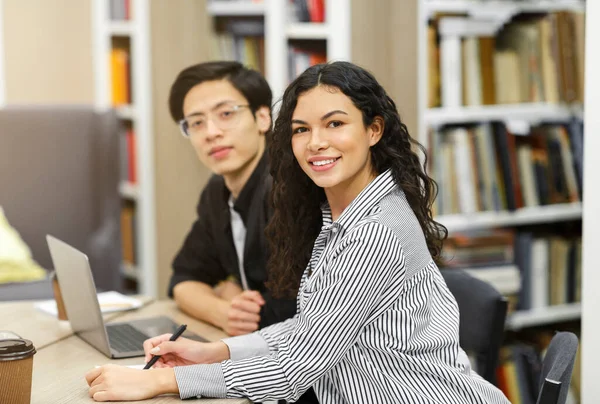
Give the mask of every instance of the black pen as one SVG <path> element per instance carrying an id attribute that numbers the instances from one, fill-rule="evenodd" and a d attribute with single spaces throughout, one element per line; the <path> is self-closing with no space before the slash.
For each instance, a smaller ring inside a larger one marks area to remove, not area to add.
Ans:
<path id="1" fill-rule="evenodd" d="M 170 338 L 169 341 L 175 341 L 178 337 L 182 335 L 185 330 L 186 330 L 187 326 L 186 324 L 182 324 Z M 145 370 L 149 369 L 157 362 L 161 355 L 156 355 L 151 358 L 151 360 L 145 365 L 144 370 Z"/>

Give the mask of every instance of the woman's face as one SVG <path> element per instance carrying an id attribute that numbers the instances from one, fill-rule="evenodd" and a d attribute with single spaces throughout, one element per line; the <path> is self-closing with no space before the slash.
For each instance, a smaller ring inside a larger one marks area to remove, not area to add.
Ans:
<path id="1" fill-rule="evenodd" d="M 370 156 L 370 147 L 378 143 L 383 131 L 383 121 L 378 116 L 369 127 L 365 127 L 361 112 L 346 95 L 336 88 L 325 86 L 318 86 L 300 95 L 292 117 L 292 146 L 294 155 L 302 169 L 313 181 L 316 185 L 325 189 L 326 193 L 358 194 L 374 177 Z"/>

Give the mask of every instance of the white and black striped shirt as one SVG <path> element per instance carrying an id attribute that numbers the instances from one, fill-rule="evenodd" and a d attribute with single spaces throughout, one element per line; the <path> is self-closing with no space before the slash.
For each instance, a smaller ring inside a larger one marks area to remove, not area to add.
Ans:
<path id="1" fill-rule="evenodd" d="M 298 295 L 298 312 L 293 318 L 249 335 L 224 340 L 230 347 L 231 359 L 218 364 L 174 368 L 181 398 L 196 396 L 225 397 L 247 397 L 254 401 L 284 399 L 293 402 L 312 385 L 320 403 L 509 403 L 502 392 L 471 370 L 467 357 L 458 342 L 459 313 L 457 305 L 429 253 L 422 230 L 401 189 L 395 185 L 391 172 L 387 171 L 371 182 L 334 223 L 329 208 L 323 208 L 323 227 L 315 243 L 309 266 L 303 276 Z"/>

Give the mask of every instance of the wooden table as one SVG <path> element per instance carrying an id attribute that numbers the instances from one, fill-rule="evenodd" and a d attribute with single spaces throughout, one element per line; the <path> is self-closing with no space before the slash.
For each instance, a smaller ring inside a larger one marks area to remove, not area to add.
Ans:
<path id="1" fill-rule="evenodd" d="M 35 309 L 33 302 L 9 302 L 0 304 L 0 330 L 13 331 L 25 338 L 32 340 L 37 350 L 34 360 L 31 404 L 42 404 L 95 403 L 88 395 L 88 387 L 84 377 L 86 372 L 96 366 L 111 363 L 123 365 L 131 365 L 144 363 L 142 357 L 116 360 L 111 360 L 79 338 L 74 335 L 69 325 Z M 129 320 L 166 314 L 176 322 L 188 324 L 188 329 L 210 340 L 216 340 L 226 336 L 222 331 L 189 317 L 178 310 L 173 301 L 161 301 L 150 303 L 135 311 L 115 313 L 105 316 L 106 320 L 110 322 Z M 247 404 L 251 402 L 244 399 L 201 399 L 197 402 L 209 404 Z M 175 395 L 167 395 L 144 401 L 142 403 L 173 403 L 182 401 Z"/>
<path id="2" fill-rule="evenodd" d="M 34 307 L 34 303 L 30 301 L 18 301 L 16 302 L 6 302 L 0 303 L 0 330 L 5 331 L 11 331 L 17 334 L 23 338 L 31 340 L 38 351 L 39 350 L 74 334 L 68 321 L 60 321 L 55 317 L 39 310 Z M 123 312 L 118 313 L 110 313 L 103 316 L 106 321 L 122 316 Z M 146 305 L 150 303 L 152 299 L 140 296 L 135 296 Z"/>

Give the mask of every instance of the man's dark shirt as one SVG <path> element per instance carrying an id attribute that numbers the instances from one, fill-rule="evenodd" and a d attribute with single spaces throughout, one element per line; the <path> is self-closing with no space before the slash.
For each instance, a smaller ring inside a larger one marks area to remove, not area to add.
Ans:
<path id="1" fill-rule="evenodd" d="M 173 274 L 170 281 L 168 293 L 172 298 L 174 285 L 189 280 L 199 281 L 213 286 L 233 275 L 239 281 L 239 264 L 232 233 L 230 212 L 228 202 L 230 195 L 222 176 L 213 175 L 202 193 L 197 208 L 198 217 L 187 236 L 182 247 L 173 262 Z M 246 228 L 246 233 L 243 262 L 249 289 L 261 292 L 265 299 L 266 303 L 261 312 L 260 328 L 293 317 L 296 311 L 295 300 L 278 300 L 274 302 L 264 285 L 266 279 L 267 243 L 264 231 L 271 213 L 268 203 L 268 197 L 272 181 L 268 172 L 267 157 L 263 156 L 234 203 L 234 208 L 240 215 Z"/>

